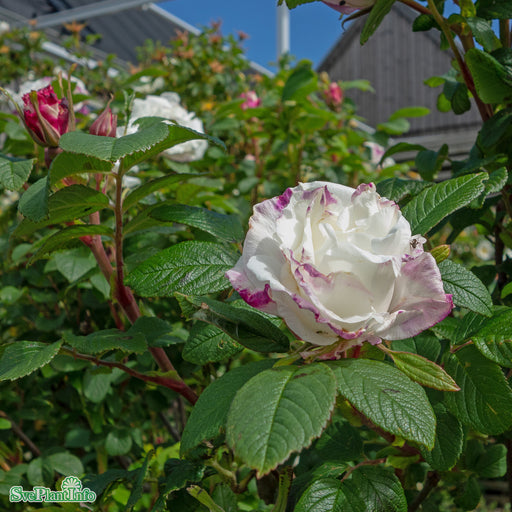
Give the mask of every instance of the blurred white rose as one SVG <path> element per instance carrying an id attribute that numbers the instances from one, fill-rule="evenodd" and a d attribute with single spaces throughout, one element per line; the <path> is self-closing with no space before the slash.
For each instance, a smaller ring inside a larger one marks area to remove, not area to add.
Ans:
<path id="1" fill-rule="evenodd" d="M 475 252 L 478 258 L 484 261 L 493 260 L 495 251 L 493 245 L 487 240 L 482 240 L 477 246 Z"/>

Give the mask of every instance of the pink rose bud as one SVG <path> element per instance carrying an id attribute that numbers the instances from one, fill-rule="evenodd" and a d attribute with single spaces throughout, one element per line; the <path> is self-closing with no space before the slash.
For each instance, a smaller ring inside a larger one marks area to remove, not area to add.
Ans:
<path id="1" fill-rule="evenodd" d="M 343 98 L 343 92 L 340 86 L 335 82 L 330 83 L 328 89 L 324 93 L 325 98 L 327 103 L 335 107 L 341 105 Z"/>
<path id="2" fill-rule="evenodd" d="M 59 100 L 52 86 L 48 85 L 42 89 L 30 92 L 22 96 L 23 104 L 23 116 L 25 124 L 35 142 L 46 147 L 57 147 L 61 135 L 67 132 L 69 119 L 69 111 L 67 103 L 64 99 Z"/>
<path id="3" fill-rule="evenodd" d="M 244 92 L 239 96 L 247 101 L 241 104 L 241 108 L 244 110 L 258 107 L 261 103 L 261 100 L 257 95 L 255 91 L 247 91 L 249 92 Z"/>
<path id="4" fill-rule="evenodd" d="M 325 4 L 342 13 L 343 14 L 349 14 L 354 11 L 360 9 L 364 9 L 372 7 L 375 4 L 376 0 L 326 0 L 322 0 Z"/>
<path id="5" fill-rule="evenodd" d="M 93 123 L 90 128 L 89 132 L 94 135 L 112 137 L 116 137 L 117 121 L 117 115 L 113 114 L 108 104 L 105 109 L 97 118 Z"/>

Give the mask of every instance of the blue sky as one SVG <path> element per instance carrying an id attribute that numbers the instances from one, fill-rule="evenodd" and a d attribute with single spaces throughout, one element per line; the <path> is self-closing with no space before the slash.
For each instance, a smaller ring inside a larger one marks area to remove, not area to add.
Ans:
<path id="1" fill-rule="evenodd" d="M 276 58 L 276 0 L 173 0 L 159 3 L 159 6 L 195 26 L 200 27 L 219 19 L 223 21 L 222 30 L 223 34 L 235 33 L 240 29 L 251 36 L 244 43 L 248 58 L 268 67 Z M 318 64 L 342 33 L 341 23 L 338 13 L 320 2 L 313 3 L 300 6 L 290 12 L 291 53 L 300 59 L 308 59 Z"/>

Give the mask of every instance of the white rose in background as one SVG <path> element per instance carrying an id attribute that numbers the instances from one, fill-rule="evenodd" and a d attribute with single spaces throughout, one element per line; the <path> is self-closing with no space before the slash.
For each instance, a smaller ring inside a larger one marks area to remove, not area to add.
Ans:
<path id="1" fill-rule="evenodd" d="M 202 121 L 195 116 L 195 113 L 186 111 L 180 104 L 180 97 L 175 93 L 166 92 L 159 96 L 149 95 L 144 99 L 135 99 L 133 103 L 133 107 L 126 134 L 135 133 L 138 128 L 134 122 L 141 117 L 161 117 L 170 120 L 199 132 L 204 133 L 203 125 Z M 202 158 L 208 146 L 207 140 L 191 140 L 175 146 L 162 152 L 174 161 L 187 162 L 198 160 Z M 125 127 L 122 126 L 117 128 L 117 135 L 122 136 L 125 132 Z"/>
<path id="2" fill-rule="evenodd" d="M 383 169 L 392 166 L 396 164 L 396 163 L 393 159 L 389 157 L 385 158 L 381 164 L 380 162 L 382 157 L 385 153 L 385 148 L 379 144 L 371 141 L 367 141 L 362 144 L 370 150 L 370 159 L 371 163 L 378 166 Z"/>
<path id="3" fill-rule="evenodd" d="M 423 251 L 424 239 L 420 236 L 412 236 L 410 226 L 395 203 L 379 196 L 373 184 L 361 184 L 356 190 L 342 185 L 320 182 L 312 182 L 287 189 L 282 195 L 256 205 L 240 260 L 226 275 L 244 300 L 258 309 L 281 317 L 297 337 L 316 345 L 329 345 L 338 342 L 335 354 L 366 341 L 375 344 L 384 339 L 401 339 L 416 335 L 445 318 L 453 308 L 451 296 L 444 293 L 440 272 L 432 255 Z"/>

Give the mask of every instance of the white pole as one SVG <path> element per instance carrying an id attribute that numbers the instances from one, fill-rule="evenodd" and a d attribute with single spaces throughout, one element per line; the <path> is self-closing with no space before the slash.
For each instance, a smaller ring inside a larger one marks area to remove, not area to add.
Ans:
<path id="1" fill-rule="evenodd" d="M 290 51 L 290 27 L 289 10 L 284 1 L 283 4 L 277 7 L 277 58 L 279 61 L 279 58 Z"/>

